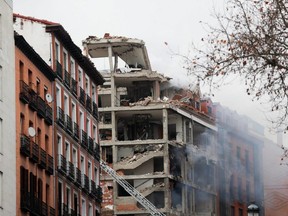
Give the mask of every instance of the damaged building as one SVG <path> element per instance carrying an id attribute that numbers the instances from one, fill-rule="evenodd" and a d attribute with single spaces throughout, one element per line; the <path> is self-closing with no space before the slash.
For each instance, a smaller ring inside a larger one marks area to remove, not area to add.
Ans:
<path id="1" fill-rule="evenodd" d="M 217 215 L 216 160 L 215 150 L 216 146 L 216 135 L 217 129 L 213 115 L 212 105 L 206 104 L 203 108 L 198 87 L 184 95 L 176 89 L 163 89 L 171 79 L 152 70 L 145 45 L 142 40 L 123 37 L 115 37 L 105 34 L 103 38 L 89 37 L 83 41 L 84 50 L 91 59 L 107 58 L 109 63 L 109 69 L 101 73 L 106 82 L 98 88 L 100 121 L 99 126 L 101 154 L 102 159 L 122 177 L 127 181 L 155 206 L 158 210 L 166 215 L 183 215 L 187 216 L 196 215 L 206 216 Z M 114 178 L 102 171 L 101 180 L 101 185 L 103 192 L 102 215 L 117 215 L 142 216 L 150 214 L 146 209 L 131 196 Z M 206 113 L 202 112 L 205 107 Z"/>

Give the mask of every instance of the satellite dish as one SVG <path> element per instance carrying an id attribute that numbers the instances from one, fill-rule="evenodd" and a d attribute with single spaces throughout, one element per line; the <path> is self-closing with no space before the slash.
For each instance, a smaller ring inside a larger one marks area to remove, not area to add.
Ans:
<path id="1" fill-rule="evenodd" d="M 51 103 L 53 99 L 51 95 L 47 93 L 45 96 L 46 101 L 49 103 Z"/>
<path id="2" fill-rule="evenodd" d="M 36 132 L 34 128 L 32 127 L 30 127 L 29 126 L 28 131 L 29 136 L 34 137 L 36 134 Z"/>

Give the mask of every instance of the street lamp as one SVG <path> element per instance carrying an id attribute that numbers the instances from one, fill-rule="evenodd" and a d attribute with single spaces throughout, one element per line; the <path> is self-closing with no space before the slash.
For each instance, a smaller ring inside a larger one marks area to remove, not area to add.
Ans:
<path id="1" fill-rule="evenodd" d="M 249 205 L 247 210 L 248 214 L 248 216 L 259 216 L 259 207 L 253 203 Z"/>

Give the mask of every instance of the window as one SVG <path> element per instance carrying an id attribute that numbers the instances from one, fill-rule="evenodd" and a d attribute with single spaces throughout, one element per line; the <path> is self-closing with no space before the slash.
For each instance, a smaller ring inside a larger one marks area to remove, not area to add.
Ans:
<path id="1" fill-rule="evenodd" d="M 98 133 L 97 126 L 95 125 L 93 125 L 93 134 L 94 142 L 98 142 Z"/>
<path id="2" fill-rule="evenodd" d="M 66 204 L 69 210 L 70 208 L 71 210 L 71 191 L 69 187 L 67 187 L 66 190 L 66 197 L 67 201 L 66 199 Z"/>
<path id="3" fill-rule="evenodd" d="M 68 65 L 68 55 L 66 51 L 64 51 L 63 54 L 63 65 L 65 70 L 67 71 Z"/>
<path id="4" fill-rule="evenodd" d="M 88 216 L 93 216 L 93 211 L 91 203 L 89 203 Z"/>
<path id="5" fill-rule="evenodd" d="M 62 137 L 59 135 L 57 135 L 57 141 L 58 149 L 58 153 L 59 155 L 62 154 Z"/>
<path id="6" fill-rule="evenodd" d="M 72 122 L 73 122 L 77 123 L 76 114 L 76 103 L 74 102 L 72 102 L 72 111 L 71 116 Z"/>
<path id="7" fill-rule="evenodd" d="M 249 159 L 249 154 L 248 150 L 245 150 L 245 166 L 247 174 L 251 173 L 250 172 Z"/>
<path id="8" fill-rule="evenodd" d="M 73 59 L 71 57 L 70 64 L 70 72 L 71 76 L 75 81 L 75 63 Z"/>
<path id="9" fill-rule="evenodd" d="M 86 127 L 87 135 L 91 137 L 91 127 L 90 120 L 88 117 L 86 120 Z"/>
<path id="10" fill-rule="evenodd" d="M 90 97 L 90 85 L 89 78 L 87 75 L 85 78 L 85 90 L 88 96 L 89 95 Z"/>
<path id="11" fill-rule="evenodd" d="M 80 130 L 84 130 L 84 114 L 81 110 L 80 113 Z"/>
<path id="12" fill-rule="evenodd" d="M 94 169 L 94 180 L 97 186 L 99 183 L 99 182 L 98 179 L 99 181 L 98 176 L 98 170 L 96 166 Z"/>
<path id="13" fill-rule="evenodd" d="M 83 88 L 83 75 L 81 70 L 79 69 L 78 79 L 78 83 L 81 88 Z"/>
<path id="14" fill-rule="evenodd" d="M 92 165 L 90 161 L 88 161 L 88 175 L 89 179 L 92 179 Z"/>
<path id="15" fill-rule="evenodd" d="M 65 146 L 66 158 L 67 162 L 70 162 L 70 143 L 66 141 L 65 142 Z"/>
<path id="16" fill-rule="evenodd" d="M 24 125 L 25 117 L 23 113 L 21 113 L 20 116 L 20 134 L 23 134 L 24 132 Z M 1 141 L 1 119 L 0 121 L 0 143 Z"/>
<path id="17" fill-rule="evenodd" d="M 74 201 L 74 210 L 77 214 L 78 213 L 79 205 L 78 201 L 78 197 L 77 193 L 74 193 L 74 199 L 73 197 Z"/>
<path id="18" fill-rule="evenodd" d="M 56 61 L 60 62 L 60 55 L 59 57 L 60 50 L 60 46 L 56 41 L 55 46 L 55 57 Z"/>
<path id="19" fill-rule="evenodd" d="M 86 203 L 85 199 L 82 198 L 82 202 L 81 205 L 82 203 L 81 208 L 81 215 L 86 215 Z"/>
<path id="20" fill-rule="evenodd" d="M 39 96 L 40 94 L 40 80 L 38 77 L 36 80 L 36 92 Z"/>
<path id="21" fill-rule="evenodd" d="M 85 160 L 84 156 L 81 155 L 81 159 L 80 164 L 81 162 L 80 166 L 81 164 L 81 170 L 83 173 L 84 175 L 85 173 Z"/>
<path id="22" fill-rule="evenodd" d="M 63 187 L 62 182 L 59 181 L 58 184 L 58 209 L 60 213 L 61 213 L 63 212 L 61 206 L 62 208 L 63 198 Z M 59 214 L 61 215 L 63 214 Z"/>
<path id="23" fill-rule="evenodd" d="M 92 101 L 96 103 L 96 88 L 94 84 L 92 84 Z"/>
<path id="24" fill-rule="evenodd" d="M 41 133 L 41 129 L 39 128 L 37 128 L 37 137 L 36 135 L 37 141 L 37 143 L 40 147 L 41 145 L 41 135 L 42 137 Z"/>
<path id="25" fill-rule="evenodd" d="M 44 86 L 44 99 L 48 93 L 48 87 L 46 86 Z M 47 100 L 47 102 L 48 102 L 48 101 Z"/>
<path id="26" fill-rule="evenodd" d="M 69 115 L 69 99 L 67 95 L 65 93 L 64 96 L 64 113 L 67 115 Z"/>
<path id="27" fill-rule="evenodd" d="M 32 79 L 33 74 L 31 70 L 28 70 L 28 83 L 30 88 L 33 88 L 33 77 Z"/>
<path id="28" fill-rule="evenodd" d="M 73 159 L 72 163 L 74 164 L 74 166 L 78 168 L 78 162 L 77 153 L 77 149 L 73 148 L 72 153 L 72 161 Z"/>
<path id="29" fill-rule="evenodd" d="M 57 106 L 61 108 L 62 107 L 61 104 L 61 88 L 58 86 L 56 86 L 56 102 Z"/>
<path id="30" fill-rule="evenodd" d="M 48 155 L 49 151 L 49 136 L 47 135 L 45 135 L 45 150 L 47 153 Z"/>

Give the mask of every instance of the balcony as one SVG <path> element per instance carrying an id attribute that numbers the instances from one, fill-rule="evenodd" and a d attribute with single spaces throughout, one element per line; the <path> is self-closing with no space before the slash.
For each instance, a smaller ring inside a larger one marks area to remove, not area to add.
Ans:
<path id="1" fill-rule="evenodd" d="M 77 96 L 77 90 L 78 84 L 77 86 L 77 81 L 72 78 L 71 79 L 71 89 L 70 89 L 72 93 L 76 98 Z"/>
<path id="2" fill-rule="evenodd" d="M 45 116 L 45 122 L 50 125 L 52 125 L 53 119 L 52 108 L 47 104 L 46 103 Z"/>
<path id="3" fill-rule="evenodd" d="M 73 137 L 78 143 L 79 137 L 79 127 L 77 123 L 75 121 L 73 124 Z"/>
<path id="4" fill-rule="evenodd" d="M 76 166 L 75 169 L 75 181 L 74 183 L 77 187 L 81 187 L 81 173 L 80 168 L 79 170 Z"/>
<path id="5" fill-rule="evenodd" d="M 87 111 L 91 113 L 92 111 L 92 101 L 91 96 L 90 98 L 87 94 L 86 97 L 86 107 Z"/>
<path id="6" fill-rule="evenodd" d="M 100 161 L 100 148 L 99 144 L 95 143 L 94 156 L 94 158 L 98 161 Z"/>
<path id="7" fill-rule="evenodd" d="M 72 135 L 73 133 L 72 124 L 72 120 L 70 116 L 66 114 L 66 130 L 68 134 Z"/>
<path id="8" fill-rule="evenodd" d="M 92 109 L 92 115 L 97 121 L 99 117 L 98 116 L 98 107 L 96 103 L 94 101 L 92 104 L 93 111 Z"/>
<path id="9" fill-rule="evenodd" d="M 62 210 L 62 214 L 60 215 L 67 216 L 71 216 L 69 214 L 69 210 L 68 205 L 67 205 L 63 203 L 61 204 L 62 208 L 61 206 Z"/>
<path id="10" fill-rule="evenodd" d="M 63 79 L 62 70 L 62 66 L 59 61 L 56 61 L 56 72 L 57 76 L 61 81 Z"/>
<path id="11" fill-rule="evenodd" d="M 99 203 L 103 202 L 102 201 L 102 196 L 103 192 L 102 194 L 102 188 L 98 186 L 96 192 L 97 190 L 96 195 L 96 201 Z"/>
<path id="12" fill-rule="evenodd" d="M 72 209 L 70 209 L 70 215 L 68 216 L 79 216 L 81 215 L 77 214 L 77 211 Z"/>
<path id="13" fill-rule="evenodd" d="M 84 89 L 83 90 L 80 86 L 79 88 L 79 93 L 80 93 L 79 97 L 79 101 L 84 107 L 85 105 L 85 97 L 86 95 Z"/>
<path id="14" fill-rule="evenodd" d="M 36 145 L 36 143 L 32 141 L 31 143 L 32 149 L 31 153 L 32 153 L 30 158 L 32 162 L 33 161 L 34 163 L 38 163 L 39 159 L 39 147 L 37 143 Z"/>
<path id="15" fill-rule="evenodd" d="M 37 104 L 38 100 L 36 99 L 38 99 L 38 95 L 37 94 L 34 90 L 30 88 L 30 97 L 29 106 L 33 111 L 37 111 L 38 110 L 38 106 Z"/>
<path id="16" fill-rule="evenodd" d="M 46 168 L 47 154 L 45 150 L 41 148 L 40 149 L 40 155 L 39 166 L 40 168 L 45 169 Z"/>
<path id="17" fill-rule="evenodd" d="M 85 149 L 87 150 L 88 148 L 88 138 L 87 133 L 83 130 L 82 129 L 81 138 L 81 146 Z"/>
<path id="18" fill-rule="evenodd" d="M 53 175 L 54 168 L 53 165 L 53 157 L 48 154 L 47 155 L 47 164 L 46 171 L 49 175 Z"/>
<path id="19" fill-rule="evenodd" d="M 69 72 L 65 70 L 64 73 L 64 84 L 69 90 L 70 88 L 70 83 L 71 77 L 70 73 L 67 73 Z"/>
<path id="20" fill-rule="evenodd" d="M 41 215 L 42 201 L 33 195 L 31 193 L 30 202 L 31 206 L 30 215 L 34 215 L 36 216 Z"/>
<path id="21" fill-rule="evenodd" d="M 97 189 L 95 181 L 91 180 L 90 186 L 91 184 L 90 192 L 90 196 L 92 196 L 94 198 L 98 197 L 97 196 Z"/>
<path id="22" fill-rule="evenodd" d="M 82 182 L 81 186 L 82 184 L 82 189 L 85 193 L 89 194 L 90 185 L 89 184 L 89 179 L 87 175 L 83 174 L 82 175 L 82 180 L 81 184 Z"/>
<path id="23" fill-rule="evenodd" d="M 41 118 L 45 118 L 46 114 L 46 103 L 44 99 L 43 99 L 39 96 L 37 96 L 37 113 Z"/>
<path id="24" fill-rule="evenodd" d="M 41 216 L 48 216 L 48 207 L 46 203 L 42 201 L 41 206 Z"/>
<path id="25" fill-rule="evenodd" d="M 21 135 L 21 139 L 20 137 L 21 142 L 20 153 L 22 153 L 24 156 L 29 157 L 30 157 L 31 151 L 30 139 L 29 137 L 25 135 Z"/>
<path id="26" fill-rule="evenodd" d="M 49 209 L 49 216 L 55 216 L 56 215 L 55 210 L 55 209 L 50 206 Z"/>
<path id="27" fill-rule="evenodd" d="M 92 155 L 93 155 L 94 149 L 94 141 L 93 140 L 89 135 L 88 140 L 88 152 Z"/>
<path id="28" fill-rule="evenodd" d="M 20 202 L 20 206 L 21 210 L 25 212 L 29 212 L 31 210 L 30 199 L 30 194 L 27 190 L 26 188 L 26 190 L 22 188 L 21 187 Z"/>
<path id="29" fill-rule="evenodd" d="M 67 164 L 67 178 L 72 181 L 74 181 L 75 177 L 75 170 L 74 166 L 72 162 L 68 161 Z"/>
<path id="30" fill-rule="evenodd" d="M 28 104 L 30 101 L 30 91 L 29 93 L 30 88 L 29 85 L 27 85 L 24 81 L 20 80 L 20 92 L 19 96 L 21 101 L 26 104 Z"/>
<path id="31" fill-rule="evenodd" d="M 64 124 L 65 120 L 64 118 L 65 114 L 64 116 L 64 112 L 58 105 L 57 110 L 57 120 L 56 120 L 59 125 L 63 128 L 64 128 Z"/>
<path id="32" fill-rule="evenodd" d="M 63 155 L 59 154 L 58 157 L 58 172 L 62 174 L 62 175 L 66 175 L 67 164 L 66 159 Z"/>

